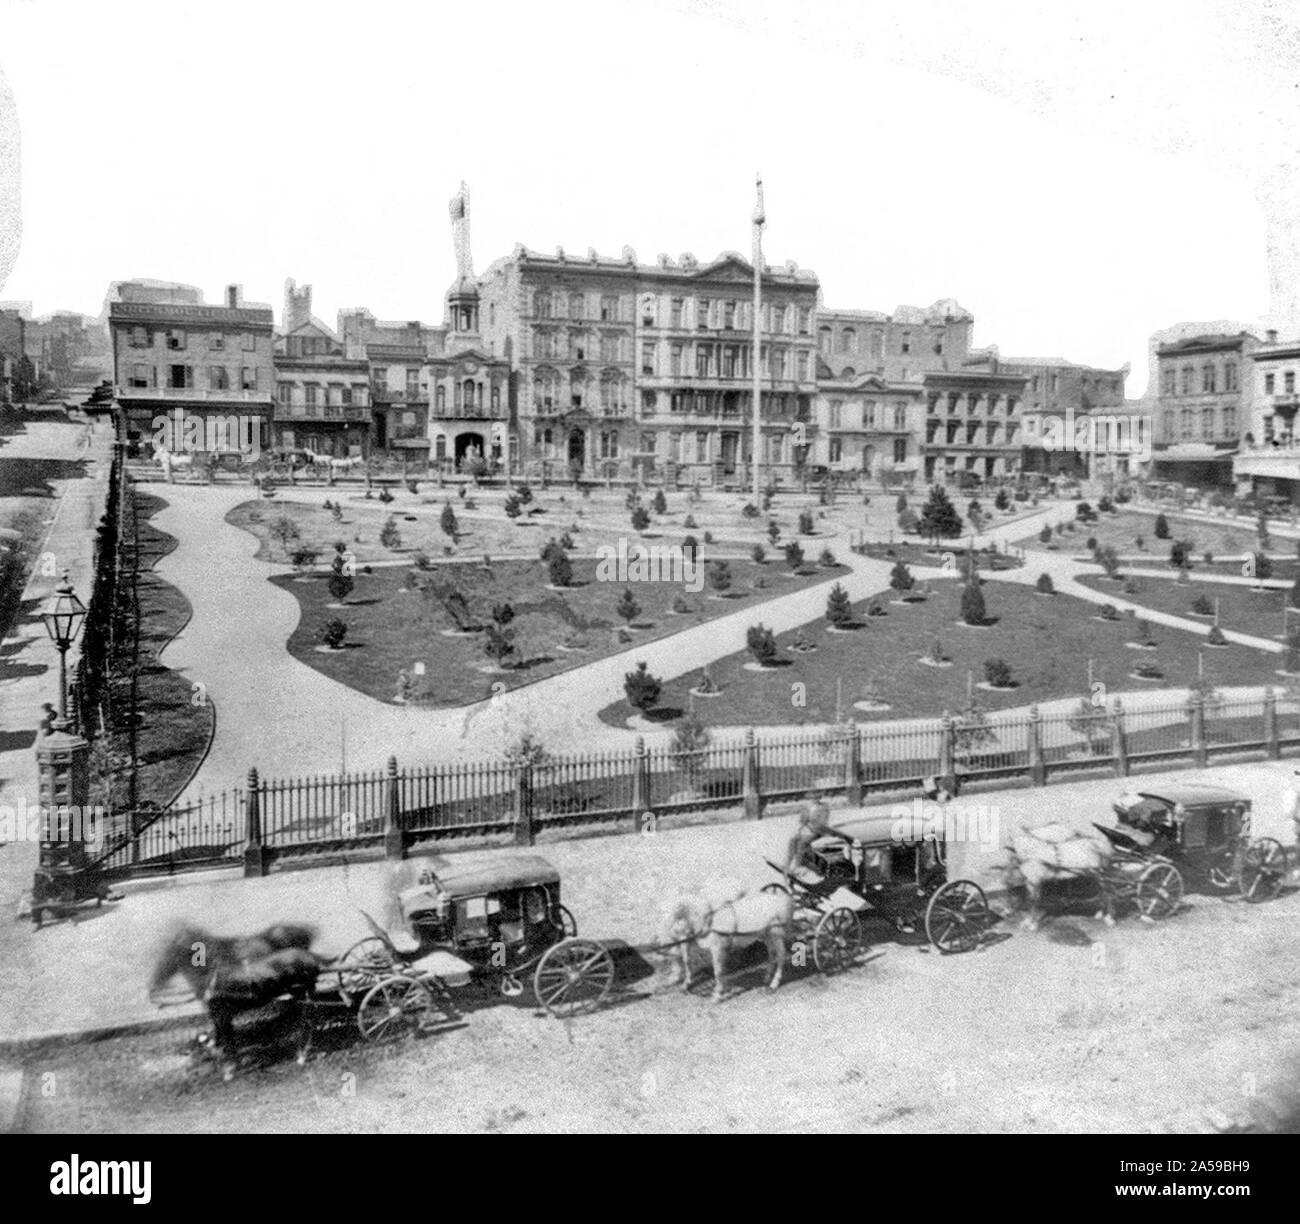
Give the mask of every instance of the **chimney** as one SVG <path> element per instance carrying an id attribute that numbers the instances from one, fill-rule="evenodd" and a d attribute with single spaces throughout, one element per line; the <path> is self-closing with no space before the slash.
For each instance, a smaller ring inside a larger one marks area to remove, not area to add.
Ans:
<path id="1" fill-rule="evenodd" d="M 1276 344 L 1278 339 L 1278 331 L 1275 329 L 1268 329 L 1266 332 L 1266 339 L 1268 344 Z"/>
<path id="2" fill-rule="evenodd" d="M 237 308 L 241 306 L 242 292 L 241 286 L 234 284 L 229 284 L 226 288 L 226 304 L 228 308 Z"/>

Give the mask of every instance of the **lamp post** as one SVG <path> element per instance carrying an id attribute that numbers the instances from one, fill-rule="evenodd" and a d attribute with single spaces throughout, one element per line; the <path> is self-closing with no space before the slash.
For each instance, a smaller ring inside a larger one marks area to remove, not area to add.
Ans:
<path id="1" fill-rule="evenodd" d="M 762 232 L 765 221 L 762 181 L 758 176 L 756 183 L 756 203 L 752 218 L 753 304 L 752 335 L 752 423 L 753 499 L 756 506 L 761 506 L 761 449 L 762 445 L 761 408 L 762 375 L 761 370 L 761 314 L 763 261 L 762 248 Z"/>
<path id="2" fill-rule="evenodd" d="M 58 649 L 60 661 L 59 700 L 59 715 L 56 729 L 66 732 L 69 728 L 67 690 L 66 656 L 69 649 L 79 632 L 86 615 L 86 609 L 72 587 L 69 574 L 65 569 L 62 582 L 56 591 L 56 596 L 53 607 L 41 614 L 47 633 Z"/>

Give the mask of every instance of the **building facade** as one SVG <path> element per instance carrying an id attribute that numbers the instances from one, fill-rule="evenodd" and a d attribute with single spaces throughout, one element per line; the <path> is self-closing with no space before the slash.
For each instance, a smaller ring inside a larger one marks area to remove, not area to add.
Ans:
<path id="1" fill-rule="evenodd" d="M 1193 485 L 1228 486 L 1232 481 L 1234 454 L 1245 433 L 1250 431 L 1255 399 L 1253 353 L 1261 346 L 1258 338 L 1247 332 L 1202 335 L 1158 345 L 1156 351 L 1157 392 L 1154 419 L 1152 475 Z"/>
<path id="2" fill-rule="evenodd" d="M 271 427 L 275 377 L 273 361 L 273 316 L 270 307 L 245 305 L 238 285 L 228 286 L 224 306 L 205 305 L 200 291 L 184 286 L 154 286 L 141 282 L 125 282 L 108 306 L 119 436 L 134 451 L 143 444 L 173 451 L 248 451 L 266 449 L 272 444 Z"/>
<path id="3" fill-rule="evenodd" d="M 921 440 L 924 435 L 924 392 L 919 382 L 888 382 L 872 372 L 848 377 L 820 379 L 814 403 L 814 434 L 808 462 L 815 469 L 822 468 L 837 474 L 858 473 L 881 484 L 913 483 L 922 469 Z"/>
<path id="4" fill-rule="evenodd" d="M 819 376 L 844 380 L 872 372 L 889 382 L 909 382 L 930 371 L 961 370 L 969 355 L 974 316 L 953 299 L 942 299 L 925 308 L 899 305 L 892 314 L 860 310 L 818 310 L 817 328 Z"/>
<path id="5" fill-rule="evenodd" d="M 1251 352 L 1247 377 L 1251 385 L 1251 415 L 1233 464 L 1235 481 L 1239 493 L 1256 492 L 1266 496 L 1281 497 L 1300 505 L 1300 439 L 1296 429 L 1300 398 L 1296 379 L 1300 372 L 1300 340 L 1279 342 L 1277 331 L 1268 331 L 1265 342 Z"/>
<path id="6" fill-rule="evenodd" d="M 0 308 L 0 405 L 10 405 L 28 397 L 29 365 L 26 353 L 25 318 L 19 309 Z"/>
<path id="7" fill-rule="evenodd" d="M 998 368 L 982 370 L 970 367 L 960 370 L 927 372 L 923 377 L 925 408 L 925 436 L 923 454 L 923 475 L 926 483 L 1003 480 L 1016 478 L 1022 470 L 1022 403 L 1027 380 L 1023 375 L 1008 373 Z"/>

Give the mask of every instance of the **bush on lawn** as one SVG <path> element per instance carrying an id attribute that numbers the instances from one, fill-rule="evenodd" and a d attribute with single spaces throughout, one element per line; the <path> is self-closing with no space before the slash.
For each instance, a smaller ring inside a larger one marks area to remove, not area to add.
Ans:
<path id="1" fill-rule="evenodd" d="M 1207 637 L 1207 642 L 1211 645 L 1219 646 L 1228 645 L 1227 640 L 1221 628 L 1216 624 L 1211 627 Z"/>
<path id="2" fill-rule="evenodd" d="M 1009 509 L 1010 501 L 1006 488 L 1000 488 L 995 497 L 994 504 L 996 509 L 1000 511 L 1005 511 Z"/>
<path id="3" fill-rule="evenodd" d="M 1085 544 L 1086 549 L 1091 553 L 1095 553 L 1099 546 L 1097 538 L 1094 536 L 1090 536 L 1087 540 Z"/>
<path id="4" fill-rule="evenodd" d="M 907 565 L 901 559 L 896 562 L 891 571 L 890 578 L 890 587 L 901 594 L 912 590 L 915 585 L 915 580 Z"/>
<path id="5" fill-rule="evenodd" d="M 348 626 L 342 619 L 334 618 L 327 621 L 322 627 L 319 634 L 321 642 L 331 649 L 336 650 L 341 648 L 346 637 Z"/>
<path id="6" fill-rule="evenodd" d="M 393 518 L 389 516 L 384 523 L 379 536 L 380 543 L 386 548 L 391 550 L 399 547 L 401 543 L 401 537 Z"/>
<path id="7" fill-rule="evenodd" d="M 353 579 L 345 573 L 339 571 L 331 573 L 327 584 L 329 592 L 335 602 L 344 602 L 353 589 L 354 585 Z"/>
<path id="8" fill-rule="evenodd" d="M 1055 594 L 1054 582 L 1049 574 L 1045 572 L 1040 574 L 1036 582 L 1036 589 L 1040 594 L 1051 595 Z"/>
<path id="9" fill-rule="evenodd" d="M 634 671 L 625 674 L 624 686 L 626 698 L 632 707 L 643 712 L 647 711 L 658 702 L 662 689 L 662 684 L 659 678 L 649 673 L 645 661 L 640 661 Z"/>
<path id="10" fill-rule="evenodd" d="M 986 611 L 984 599 L 981 588 L 978 584 L 968 584 L 963 587 L 961 599 L 961 618 L 968 625 L 977 626 L 986 623 Z"/>
<path id="11" fill-rule="evenodd" d="M 846 628 L 852 624 L 854 620 L 849 596 L 841 584 L 837 582 L 828 595 L 826 611 L 827 621 L 836 628 Z"/>
<path id="12" fill-rule="evenodd" d="M 986 682 L 992 686 L 1001 688 L 1010 687 L 1014 681 L 1011 667 L 1004 659 L 994 657 L 984 661 L 984 674 Z"/>
<path id="13" fill-rule="evenodd" d="M 798 530 L 801 535 L 813 535 L 815 532 L 815 526 L 814 517 L 811 511 L 805 509 L 799 513 L 798 520 Z"/>
<path id="14" fill-rule="evenodd" d="M 804 553 L 797 541 L 791 541 L 785 545 L 783 550 L 787 565 L 793 570 L 798 570 L 804 562 Z"/>
<path id="15" fill-rule="evenodd" d="M 1157 515 L 1154 526 L 1154 534 L 1157 539 L 1164 540 L 1169 538 L 1170 532 L 1168 521 L 1165 515 L 1162 513 Z"/>
<path id="16" fill-rule="evenodd" d="M 1272 561 L 1265 552 L 1255 552 L 1252 556 L 1252 574 L 1259 581 L 1268 580 L 1272 575 Z"/>
<path id="17" fill-rule="evenodd" d="M 521 483 L 517 489 L 517 495 L 522 505 L 527 505 L 533 501 L 534 495 L 530 487 L 527 483 Z"/>
<path id="18" fill-rule="evenodd" d="M 1116 621 L 1120 619 L 1120 615 L 1117 608 L 1111 604 L 1104 604 L 1100 611 L 1100 615 L 1104 620 L 1111 621 Z"/>
<path id="19" fill-rule="evenodd" d="M 828 548 L 823 548 L 819 555 L 818 561 L 819 565 L 825 568 L 834 568 L 837 564 L 837 560 L 832 551 Z"/>
<path id="20" fill-rule="evenodd" d="M 507 517 L 513 520 L 519 517 L 522 512 L 522 504 L 517 495 L 511 494 L 505 500 L 503 508 Z"/>
<path id="21" fill-rule="evenodd" d="M 1205 616 L 1212 615 L 1214 610 L 1213 604 L 1210 598 L 1204 594 L 1199 594 L 1193 601 L 1191 605 L 1191 611 L 1195 614 Z"/>
<path id="22" fill-rule="evenodd" d="M 651 520 L 648 512 L 642 507 L 638 505 L 632 512 L 631 517 L 631 523 L 632 527 L 636 532 L 641 533 L 645 531 L 650 525 Z"/>
<path id="23" fill-rule="evenodd" d="M 692 563 L 696 562 L 699 547 L 699 543 L 694 535 L 687 535 L 684 539 L 682 545 L 682 550 L 684 559 Z"/>
<path id="24" fill-rule="evenodd" d="M 915 512 L 906 508 L 898 517 L 897 524 L 901 532 L 905 534 L 919 534 L 921 527 L 920 521 Z"/>
<path id="25" fill-rule="evenodd" d="M 662 516 L 667 513 L 667 502 L 663 489 L 657 489 L 652 500 L 652 509 L 656 515 Z"/>
<path id="26" fill-rule="evenodd" d="M 775 546 L 780 536 L 781 532 L 779 525 L 774 520 L 769 522 L 767 529 L 767 535 L 771 544 Z"/>
<path id="27" fill-rule="evenodd" d="M 756 662 L 763 666 L 770 666 L 776 659 L 778 651 L 774 635 L 771 630 L 760 624 L 748 628 L 746 638 L 746 646 Z"/>
<path id="28" fill-rule="evenodd" d="M 697 523 L 693 515 L 688 514 L 683 521 L 683 528 L 689 530 L 693 530 L 697 529 Z"/>
<path id="29" fill-rule="evenodd" d="M 291 557 L 292 563 L 296 570 L 303 571 L 309 569 L 315 564 L 319 554 L 317 550 L 309 547 L 300 547 L 293 550 Z"/>
<path id="30" fill-rule="evenodd" d="M 1134 673 L 1143 678 L 1156 680 L 1163 678 L 1163 673 L 1156 664 L 1149 662 L 1142 662 L 1137 665 Z"/>
<path id="31" fill-rule="evenodd" d="M 395 498 L 393 493 L 386 486 L 380 489 L 378 496 L 379 501 L 386 505 L 391 503 Z"/>
<path id="32" fill-rule="evenodd" d="M 637 602 L 630 589 L 626 587 L 615 609 L 618 615 L 630 626 L 641 611 L 641 607 Z"/>
<path id="33" fill-rule="evenodd" d="M 566 552 L 561 548 L 557 547 L 547 559 L 548 575 L 548 581 L 552 586 L 564 588 L 571 585 L 573 577 L 573 569 L 572 564 Z"/>
<path id="34" fill-rule="evenodd" d="M 500 624 L 496 623 L 488 626 L 485 634 L 484 647 L 485 653 L 499 666 L 505 666 L 507 659 L 515 652 L 514 639 L 514 631 L 504 627 Z"/>
<path id="35" fill-rule="evenodd" d="M 962 519 L 942 486 L 936 485 L 931 488 L 930 494 L 921 514 L 921 533 L 935 544 L 941 539 L 959 536 L 962 531 Z"/>
<path id="36" fill-rule="evenodd" d="M 709 582 L 713 589 L 720 594 L 729 590 L 732 585 L 732 577 L 729 565 L 726 561 L 718 561 L 709 566 L 708 575 Z"/>
<path id="37" fill-rule="evenodd" d="M 761 544 L 755 544 L 751 551 L 751 559 L 757 564 L 761 565 L 765 563 L 766 559 L 766 553 Z"/>
<path id="38" fill-rule="evenodd" d="M 742 509 L 742 516 L 748 519 L 756 518 L 760 516 L 760 510 L 752 503 L 747 502 Z"/>
<path id="39" fill-rule="evenodd" d="M 1044 544 L 1050 543 L 1053 537 L 1052 529 L 1050 525 L 1045 524 L 1041 529 L 1038 535 L 1039 541 Z"/>
<path id="40" fill-rule="evenodd" d="M 458 521 L 454 512 L 449 503 L 445 503 L 440 515 L 440 528 L 443 534 L 455 541 L 458 533 Z"/>
<path id="41" fill-rule="evenodd" d="M 1108 496 L 1103 495 L 1099 500 L 1098 505 L 1098 511 L 1105 513 L 1114 513 L 1114 506 L 1111 500 Z"/>
<path id="42" fill-rule="evenodd" d="M 1189 539 L 1176 540 L 1171 546 L 1169 559 L 1171 566 L 1178 569 L 1189 568 L 1194 542 Z"/>

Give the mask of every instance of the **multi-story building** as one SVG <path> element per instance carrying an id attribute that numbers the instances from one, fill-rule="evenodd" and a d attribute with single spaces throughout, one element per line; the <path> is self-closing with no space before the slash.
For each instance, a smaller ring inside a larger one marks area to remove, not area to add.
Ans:
<path id="1" fill-rule="evenodd" d="M 990 369 L 969 367 L 950 371 L 927 371 L 923 377 L 925 404 L 925 437 L 923 455 L 923 472 L 926 483 L 976 478 L 981 481 L 1012 478 L 1020 474 L 1022 461 L 1021 417 L 1023 396 L 1027 380 L 1024 375 L 1004 372 L 993 357 Z"/>
<path id="2" fill-rule="evenodd" d="M 1297 387 L 1297 376 L 1300 372 L 1300 339 L 1279 343 L 1277 331 L 1268 330 L 1265 342 L 1251 353 L 1246 379 L 1251 385 L 1251 416 L 1233 464 L 1234 476 L 1240 493 L 1255 491 L 1271 496 L 1280 496 L 1300 505 L 1300 440 L 1296 428 L 1300 397 Z"/>
<path id="3" fill-rule="evenodd" d="M 854 376 L 820 379 L 814 406 L 814 428 L 808 462 L 814 468 L 824 467 L 834 473 L 861 473 L 869 479 L 886 484 L 914 482 L 921 466 L 920 442 L 924 434 L 923 386 L 918 382 L 888 382 L 875 373 L 866 373 Z"/>
<path id="4" fill-rule="evenodd" d="M 844 380 L 871 372 L 890 382 L 909 382 L 928 371 L 961 370 L 970 350 L 973 316 L 953 299 L 942 299 L 925 308 L 901 305 L 891 314 L 858 310 L 819 310 L 817 320 L 819 375 Z"/>
<path id="5" fill-rule="evenodd" d="M 109 316 L 119 435 L 132 449 L 157 439 L 169 450 L 264 449 L 270 445 L 274 379 L 273 354 L 273 316 L 270 307 L 243 304 L 239 286 L 228 286 L 224 306 L 205 305 L 199 290 L 188 287 L 127 281 L 110 293 Z"/>
<path id="6" fill-rule="evenodd" d="M 5 308 L 0 310 L 0 405 L 8 405 L 25 398 L 27 394 L 27 366 L 25 329 L 26 321 L 21 310 Z"/>
<path id="7" fill-rule="evenodd" d="M 111 363 L 108 331 L 102 318 L 96 319 L 74 312 L 60 311 L 29 322 L 26 326 L 26 350 L 42 387 L 54 390 L 95 384 L 109 374 Z"/>
<path id="8" fill-rule="evenodd" d="M 311 286 L 296 287 L 292 280 L 287 282 L 281 333 L 275 337 L 274 356 L 276 398 L 273 416 L 276 448 L 307 450 L 317 454 L 341 457 L 368 454 L 371 425 L 369 363 L 365 357 L 348 357 L 337 334 L 311 313 Z"/>
<path id="9" fill-rule="evenodd" d="M 727 253 L 702 266 L 693 256 L 661 257 L 656 265 L 639 264 L 629 247 L 620 258 L 541 255 L 519 246 L 511 257 L 493 264 L 483 278 L 484 334 L 490 351 L 512 361 L 515 377 L 513 402 L 523 462 L 597 474 L 666 469 L 685 479 L 743 479 L 752 448 L 752 266 L 738 255 Z M 789 263 L 781 270 L 768 265 L 762 276 L 761 427 L 764 463 L 787 469 L 803 456 L 812 424 L 812 401 L 816 391 L 814 319 L 819 291 L 816 276 Z"/>
<path id="10" fill-rule="evenodd" d="M 1233 456 L 1244 433 L 1249 430 L 1255 399 L 1255 379 L 1251 377 L 1253 355 L 1261 341 L 1249 332 L 1205 334 L 1156 345 L 1156 396 L 1152 474 L 1192 485 L 1227 486 L 1232 482 Z"/>

